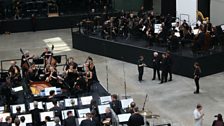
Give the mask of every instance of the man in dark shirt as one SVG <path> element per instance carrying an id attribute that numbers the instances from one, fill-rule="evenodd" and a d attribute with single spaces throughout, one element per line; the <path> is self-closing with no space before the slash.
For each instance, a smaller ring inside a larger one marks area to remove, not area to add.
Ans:
<path id="1" fill-rule="evenodd" d="M 156 78 L 156 72 L 158 76 L 159 81 L 160 79 L 160 60 L 158 54 L 158 52 L 154 52 L 153 55 L 153 61 L 152 59 L 153 63 L 153 76 L 152 80 L 155 80 Z"/>
<path id="2" fill-rule="evenodd" d="M 140 126 L 145 124 L 144 121 L 144 117 L 138 112 L 138 108 L 135 108 L 135 111 L 130 117 L 127 124 L 129 125 L 127 126 Z"/>
<path id="3" fill-rule="evenodd" d="M 120 114 L 121 114 L 121 110 L 122 108 L 120 100 L 118 100 L 118 98 L 116 94 L 114 94 L 110 97 L 112 98 L 112 102 L 110 103 L 111 107 L 113 110 L 117 115 Z"/>
<path id="4" fill-rule="evenodd" d="M 92 114 L 91 113 L 87 113 L 86 115 L 86 119 L 81 121 L 81 122 L 80 126 L 96 126 L 96 123 L 90 118 L 92 118 Z"/>
<path id="5" fill-rule="evenodd" d="M 64 120 L 64 126 L 76 126 L 76 121 L 74 116 L 72 112 L 73 111 L 68 111 L 67 114 L 68 117 Z"/>
<path id="6" fill-rule="evenodd" d="M 142 75 L 143 77 L 145 63 L 144 62 L 144 57 L 142 56 L 140 56 L 137 64 L 138 66 L 138 70 L 139 74 L 138 79 L 141 83 L 142 80 Z"/>
<path id="7" fill-rule="evenodd" d="M 50 111 L 54 111 L 54 113 L 55 117 L 59 117 L 60 119 L 61 120 L 62 120 L 61 113 L 61 108 L 57 105 L 57 101 L 55 100 L 52 101 L 52 102 L 54 106 L 54 107 L 51 108 Z"/>
<path id="8" fill-rule="evenodd" d="M 38 108 L 38 102 L 34 101 L 34 109 L 29 112 L 33 115 L 32 116 L 33 126 L 40 126 L 41 121 L 40 116 L 40 112 L 43 112 L 43 110 Z"/>

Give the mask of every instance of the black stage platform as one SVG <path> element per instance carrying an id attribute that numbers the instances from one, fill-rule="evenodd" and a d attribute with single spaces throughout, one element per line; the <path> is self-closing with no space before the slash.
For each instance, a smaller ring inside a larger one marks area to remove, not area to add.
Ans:
<path id="1" fill-rule="evenodd" d="M 132 63 L 136 64 L 139 56 L 142 55 L 145 57 L 146 64 L 150 67 L 152 66 L 152 62 L 153 52 L 156 51 L 163 53 L 167 50 L 165 47 L 158 46 L 154 46 L 150 48 L 146 47 L 147 46 L 147 42 L 142 39 L 131 38 L 127 39 L 117 39 L 116 41 L 112 40 L 105 40 L 98 37 L 85 35 L 78 32 L 74 32 L 72 33 L 73 41 L 73 48 L 105 56 Z M 196 61 L 200 63 L 201 64 L 202 72 L 202 76 L 205 76 L 221 72 L 224 70 L 224 53 L 220 47 L 216 47 L 215 49 L 209 51 L 209 52 L 198 55 L 193 55 L 192 51 L 188 48 L 181 48 L 176 52 L 171 52 L 172 57 L 173 61 L 173 73 L 184 76 L 192 78 L 193 76 L 193 65 Z"/>
<path id="2" fill-rule="evenodd" d="M 35 29 L 36 31 L 40 30 L 44 30 L 57 29 L 69 28 L 73 27 L 83 19 L 89 17 L 89 14 L 87 13 L 83 13 L 81 14 L 66 15 L 55 17 L 37 17 L 36 16 L 35 21 L 31 18 L 27 18 L 16 20 L 9 19 L 7 20 L 0 20 L 0 34 L 6 32 L 13 32 L 11 33 L 18 32 L 22 32 L 33 31 L 33 27 L 32 23 L 35 23 Z M 102 17 L 102 13 L 95 13 L 90 16 L 99 16 Z M 108 15 L 115 15 L 118 13 L 114 12 L 115 13 L 110 12 L 109 11 Z"/>

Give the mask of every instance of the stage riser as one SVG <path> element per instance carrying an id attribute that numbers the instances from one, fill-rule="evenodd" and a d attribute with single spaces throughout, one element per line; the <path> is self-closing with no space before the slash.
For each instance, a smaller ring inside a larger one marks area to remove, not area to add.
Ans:
<path id="1" fill-rule="evenodd" d="M 120 42 L 109 41 L 97 38 L 91 37 L 76 33 L 73 33 L 72 38 L 73 36 L 73 48 L 92 53 L 101 55 L 128 62 L 136 64 L 137 62 L 138 56 L 143 55 L 145 58 L 146 64 L 150 67 L 152 67 L 152 58 L 154 50 L 147 49 L 145 48 L 137 47 L 130 45 L 119 43 Z M 193 65 L 195 61 L 199 62 L 201 64 L 202 70 L 202 76 L 205 76 L 213 74 L 220 72 L 224 70 L 224 58 L 220 58 L 224 55 L 222 52 L 221 54 L 217 54 L 209 56 L 199 58 L 195 58 L 185 57 L 178 55 L 172 55 L 173 61 L 173 73 L 184 76 L 188 77 L 193 78 Z M 137 65 L 136 68 L 137 70 Z"/>

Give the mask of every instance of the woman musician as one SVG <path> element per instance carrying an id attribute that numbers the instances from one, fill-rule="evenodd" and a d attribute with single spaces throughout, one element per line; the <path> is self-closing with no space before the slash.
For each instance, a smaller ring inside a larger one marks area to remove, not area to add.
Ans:
<path id="1" fill-rule="evenodd" d="M 16 61 L 11 61 L 11 65 L 8 71 L 10 79 L 13 85 L 14 86 L 18 85 L 21 79 L 20 68 L 16 65 Z"/>

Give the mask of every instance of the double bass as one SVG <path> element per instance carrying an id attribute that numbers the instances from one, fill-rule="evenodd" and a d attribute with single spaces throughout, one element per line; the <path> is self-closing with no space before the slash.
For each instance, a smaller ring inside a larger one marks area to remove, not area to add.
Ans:
<path id="1" fill-rule="evenodd" d="M 45 62 L 45 67 L 48 63 L 50 66 L 54 66 L 55 67 L 57 63 L 57 61 L 53 56 L 54 45 L 52 45 L 51 51 L 48 51 L 48 48 L 45 48 L 45 52 L 41 55 L 41 57 L 44 56 Z"/>

